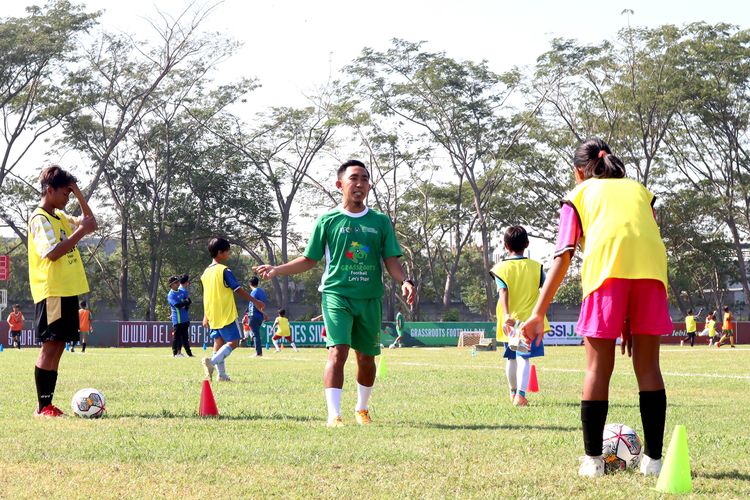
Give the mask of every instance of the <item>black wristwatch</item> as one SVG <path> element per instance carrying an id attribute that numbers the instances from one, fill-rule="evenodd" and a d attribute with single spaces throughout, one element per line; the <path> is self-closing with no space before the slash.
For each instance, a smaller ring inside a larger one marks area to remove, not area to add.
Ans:
<path id="1" fill-rule="evenodd" d="M 402 287 L 404 283 L 408 283 L 412 285 L 413 286 L 415 286 L 415 284 L 413 280 L 411 279 L 406 279 L 401 283 Z"/>

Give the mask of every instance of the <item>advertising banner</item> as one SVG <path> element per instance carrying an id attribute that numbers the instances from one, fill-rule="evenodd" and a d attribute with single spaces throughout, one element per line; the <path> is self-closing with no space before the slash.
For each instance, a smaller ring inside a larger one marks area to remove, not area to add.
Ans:
<path id="1" fill-rule="evenodd" d="M 172 340 L 172 326 L 170 322 L 157 322 L 135 321 L 122 322 L 110 321 L 93 321 L 94 333 L 89 336 L 88 345 L 92 347 L 170 347 Z M 427 346 L 437 347 L 446 346 L 456 346 L 461 331 L 472 331 L 483 330 L 488 338 L 495 338 L 495 322 L 405 322 L 404 327 L 404 335 L 401 344 L 408 347 Z M 325 342 L 322 336 L 323 322 L 290 322 L 292 337 L 298 346 L 324 346 Z M 583 339 L 575 334 L 575 322 L 550 322 L 551 331 L 546 334 L 544 339 L 545 345 L 580 345 Z M 189 334 L 190 342 L 192 346 L 213 345 L 208 333 L 198 321 L 190 324 Z M 678 344 L 682 340 L 687 338 L 684 323 L 675 322 L 673 334 L 662 336 L 661 340 L 662 344 Z M 37 347 L 32 321 L 26 320 L 20 338 L 22 347 Z M 386 347 L 396 339 L 396 331 L 394 322 L 382 322 L 381 327 L 381 343 Z M 750 342 L 750 322 L 736 322 L 735 342 L 741 344 Z M 13 344 L 7 323 L 4 318 L 0 323 L 0 344 L 7 348 Z M 261 326 L 261 338 L 264 346 L 270 345 L 272 322 L 268 321 Z M 696 345 L 706 345 L 709 338 L 697 336 Z M 703 323 L 698 323 L 698 334 L 703 330 Z M 718 337 L 722 333 L 717 331 Z"/>

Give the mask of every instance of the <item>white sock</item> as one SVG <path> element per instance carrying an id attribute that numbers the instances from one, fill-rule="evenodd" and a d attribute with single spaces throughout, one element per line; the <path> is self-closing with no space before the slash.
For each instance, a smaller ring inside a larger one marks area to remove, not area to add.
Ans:
<path id="1" fill-rule="evenodd" d="M 505 367 L 506 377 L 508 381 L 509 389 L 514 392 L 517 390 L 517 379 L 516 375 L 517 367 L 517 360 L 506 359 L 506 365 Z"/>
<path id="2" fill-rule="evenodd" d="M 328 420 L 331 421 L 340 415 L 341 399 L 342 389 L 338 388 L 325 388 L 325 396 L 328 409 Z"/>
<path id="3" fill-rule="evenodd" d="M 291 342 L 290 344 L 294 351 L 297 352 L 297 348 L 294 342 Z"/>
<path id="4" fill-rule="evenodd" d="M 530 374 L 530 358 L 525 358 L 517 354 L 517 372 L 518 390 L 521 391 L 526 392 L 528 387 Z"/>
<path id="5" fill-rule="evenodd" d="M 219 376 L 223 378 L 227 376 L 225 368 L 225 364 L 223 360 L 215 365 L 218 370 Z"/>
<path id="6" fill-rule="evenodd" d="M 219 365 L 218 364 L 223 362 L 232 352 L 232 346 L 228 344 L 224 344 L 213 356 L 210 361 L 215 365 Z"/>
<path id="7" fill-rule="evenodd" d="M 358 397 L 357 402 L 355 407 L 355 411 L 366 410 L 368 409 L 368 403 L 374 386 L 367 387 L 357 383 L 357 389 Z"/>
<path id="8" fill-rule="evenodd" d="M 280 350 L 279 347 L 278 341 L 274 339 L 272 339 L 272 342 L 277 352 L 278 351 Z"/>

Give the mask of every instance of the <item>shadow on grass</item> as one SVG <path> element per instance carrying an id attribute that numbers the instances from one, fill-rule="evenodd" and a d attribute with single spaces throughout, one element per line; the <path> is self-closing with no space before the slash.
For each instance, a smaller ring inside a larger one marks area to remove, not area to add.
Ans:
<path id="1" fill-rule="evenodd" d="M 704 474 L 695 474 L 696 477 L 712 479 L 723 480 L 735 480 L 750 481 L 750 474 L 740 472 L 736 470 L 731 471 L 726 471 L 714 473 Z"/>
<path id="2" fill-rule="evenodd" d="M 126 419 L 130 418 L 151 419 L 168 419 L 172 418 L 189 419 L 215 418 L 219 420 L 244 421 L 259 421 L 266 420 L 279 422 L 284 420 L 302 422 L 317 422 L 323 420 L 319 418 L 312 418 L 304 416 L 277 414 L 246 414 L 242 413 L 234 415 L 220 415 L 217 417 L 200 417 L 197 412 L 191 412 L 179 413 L 168 411 L 163 411 L 158 413 L 154 412 L 150 413 L 119 413 L 115 415 L 107 414 L 106 419 Z"/>
<path id="3" fill-rule="evenodd" d="M 556 431 L 580 431 L 580 426 L 537 425 L 515 424 L 467 424 L 463 425 L 459 424 L 426 423 L 404 422 L 409 426 L 417 428 L 427 428 L 449 430 L 533 430 Z"/>
<path id="4" fill-rule="evenodd" d="M 532 403 L 534 407 L 571 407 L 580 408 L 580 401 L 564 401 L 542 400 L 536 400 Z M 689 405 L 679 404 L 669 402 L 669 408 L 693 408 L 708 407 L 711 405 L 701 404 L 695 404 L 691 402 Z M 615 408 L 639 408 L 639 403 L 614 403 L 610 402 L 609 407 L 610 409 Z"/>

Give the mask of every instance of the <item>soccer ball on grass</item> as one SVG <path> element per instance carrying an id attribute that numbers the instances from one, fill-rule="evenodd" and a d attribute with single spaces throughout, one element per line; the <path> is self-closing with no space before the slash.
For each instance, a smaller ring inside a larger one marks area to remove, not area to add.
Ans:
<path id="1" fill-rule="evenodd" d="M 72 410 L 75 415 L 84 418 L 98 418 L 102 417 L 106 410 L 105 399 L 102 393 L 96 389 L 92 388 L 86 388 L 80 390 L 74 394 L 71 403 Z"/>
<path id="2" fill-rule="evenodd" d="M 602 452 L 605 464 L 605 470 L 608 472 L 630 468 L 636 468 L 640 462 L 642 453 L 641 441 L 633 429 L 623 424 L 610 424 L 605 427 L 603 434 L 603 439 Z"/>

